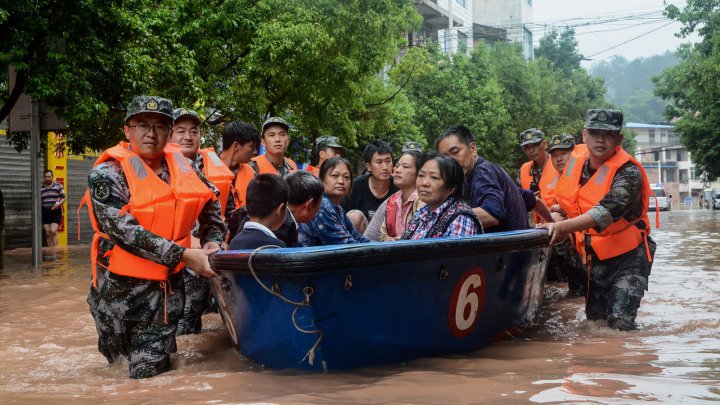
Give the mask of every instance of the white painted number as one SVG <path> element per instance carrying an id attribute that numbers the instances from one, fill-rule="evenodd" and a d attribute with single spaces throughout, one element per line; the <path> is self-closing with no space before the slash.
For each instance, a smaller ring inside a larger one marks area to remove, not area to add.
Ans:
<path id="1" fill-rule="evenodd" d="M 472 327 L 475 324 L 479 308 L 479 298 L 476 292 L 482 285 L 481 277 L 477 274 L 472 274 L 463 282 L 458 295 L 458 299 L 455 312 L 455 325 L 459 331 L 465 331 Z"/>

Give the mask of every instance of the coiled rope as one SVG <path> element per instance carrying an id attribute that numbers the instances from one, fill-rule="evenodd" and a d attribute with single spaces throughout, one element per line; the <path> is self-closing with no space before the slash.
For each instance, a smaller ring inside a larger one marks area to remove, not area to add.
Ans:
<path id="1" fill-rule="evenodd" d="M 248 267 L 253 277 L 256 281 L 264 290 L 291 305 L 295 306 L 291 316 L 291 320 L 294 327 L 300 332 L 306 334 L 317 334 L 318 338 L 314 344 L 299 363 L 307 359 L 310 365 L 314 365 L 315 352 L 323 337 L 323 332 L 320 330 L 307 330 L 300 327 L 296 321 L 296 315 L 299 309 L 310 305 L 310 298 L 314 291 L 312 287 L 308 286 L 303 289 L 303 293 L 306 298 L 302 301 L 294 301 L 287 298 L 280 293 L 269 288 L 259 279 L 253 267 L 252 262 L 256 254 L 262 250 L 268 248 L 280 248 L 280 246 L 274 245 L 267 245 L 255 249 L 251 254 L 248 260 Z"/>

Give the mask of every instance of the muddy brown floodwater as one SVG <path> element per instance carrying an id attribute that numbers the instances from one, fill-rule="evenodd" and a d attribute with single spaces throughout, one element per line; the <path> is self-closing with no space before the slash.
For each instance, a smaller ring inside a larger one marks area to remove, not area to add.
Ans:
<path id="1" fill-rule="evenodd" d="M 206 333 L 180 337 L 172 371 L 146 380 L 129 380 L 126 363 L 109 366 L 96 349 L 96 332 L 85 301 L 90 280 L 89 247 L 73 247 L 38 270 L 30 266 L 30 250 L 17 250 L 6 253 L 6 269 L 0 271 L 0 402 L 7 403 L 229 403 L 331 404 L 342 403 L 570 403 L 637 404 L 651 402 L 675 404 L 720 402 L 720 212 L 695 210 L 661 213 L 662 228 L 652 232 L 659 246 L 648 290 L 638 315 L 640 330 L 628 333 L 613 331 L 599 323 L 584 321 L 583 299 L 566 297 L 561 285 L 547 285 L 545 302 L 535 326 L 513 339 L 497 342 L 471 354 L 442 358 L 426 358 L 402 364 L 325 374 L 267 370 L 242 357 L 235 349 L 217 313 L 205 316 Z"/>

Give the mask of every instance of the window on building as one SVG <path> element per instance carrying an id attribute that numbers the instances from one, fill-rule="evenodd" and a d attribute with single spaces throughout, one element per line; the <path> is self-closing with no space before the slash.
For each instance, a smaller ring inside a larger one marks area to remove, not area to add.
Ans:
<path id="1" fill-rule="evenodd" d="M 523 48 L 525 59 L 529 60 L 533 59 L 534 50 L 533 45 L 533 36 L 532 32 L 527 27 L 523 27 Z"/>
<path id="2" fill-rule="evenodd" d="M 672 150 L 665 150 L 665 159 L 667 159 L 667 160 L 671 159 L 672 154 Z"/>
<path id="3" fill-rule="evenodd" d="M 532 6 L 532 0 L 527 0 L 528 5 L 531 6 Z"/>
<path id="4" fill-rule="evenodd" d="M 673 182 L 677 181 L 674 179 L 676 178 L 675 173 L 675 169 L 663 169 L 664 175 L 663 180 L 666 182 Z"/>
<path id="5" fill-rule="evenodd" d="M 686 183 L 689 181 L 688 170 L 680 170 L 679 173 L 679 182 L 682 183 Z"/>
<path id="6" fill-rule="evenodd" d="M 686 161 L 687 159 L 687 153 L 685 150 L 681 149 L 677 150 L 677 161 Z"/>
<path id="7" fill-rule="evenodd" d="M 655 130 L 654 128 L 650 128 L 648 131 L 649 137 L 649 142 L 651 145 L 655 143 Z"/>
<path id="8" fill-rule="evenodd" d="M 655 153 L 654 151 L 654 161 L 659 161 L 660 159 L 660 152 L 656 151 Z"/>
<path id="9" fill-rule="evenodd" d="M 466 7 L 466 0 L 456 0 L 456 3 L 463 7 Z"/>

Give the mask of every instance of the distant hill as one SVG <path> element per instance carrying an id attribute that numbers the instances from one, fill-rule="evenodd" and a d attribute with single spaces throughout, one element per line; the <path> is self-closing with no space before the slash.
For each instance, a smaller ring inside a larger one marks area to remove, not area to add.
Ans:
<path id="1" fill-rule="evenodd" d="M 678 63 L 679 59 L 671 51 L 664 54 L 630 60 L 617 56 L 608 61 L 595 64 L 590 68 L 590 74 L 604 78 L 607 91 L 606 98 L 624 111 L 626 121 L 643 122 L 661 121 L 665 120 L 663 113 L 667 102 L 653 95 L 653 85 L 651 78 L 658 75 L 665 69 Z"/>

